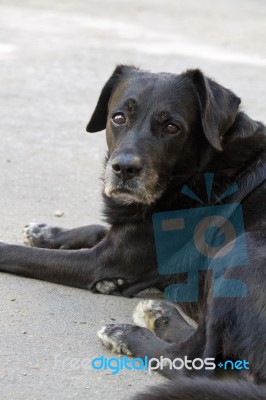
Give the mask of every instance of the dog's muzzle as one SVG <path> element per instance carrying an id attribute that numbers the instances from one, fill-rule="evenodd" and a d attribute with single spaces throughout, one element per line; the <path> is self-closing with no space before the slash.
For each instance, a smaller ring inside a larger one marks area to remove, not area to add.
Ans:
<path id="1" fill-rule="evenodd" d="M 138 156 L 131 153 L 121 153 L 112 158 L 111 163 L 112 168 L 113 172 L 118 178 L 122 180 L 123 183 L 135 177 L 140 175 L 143 168 L 143 164 L 141 158 Z"/>
<path id="2" fill-rule="evenodd" d="M 120 153 L 116 153 L 111 156 L 106 165 L 104 176 L 104 191 L 107 196 L 115 198 L 127 203 L 134 203 L 151 204 L 161 193 L 161 191 L 157 189 L 158 175 L 152 168 L 145 164 L 142 158 L 134 152 L 122 152 Z"/>

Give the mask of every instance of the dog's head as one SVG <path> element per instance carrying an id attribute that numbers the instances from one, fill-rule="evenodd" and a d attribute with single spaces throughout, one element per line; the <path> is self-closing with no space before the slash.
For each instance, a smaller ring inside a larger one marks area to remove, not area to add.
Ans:
<path id="1" fill-rule="evenodd" d="M 200 70 L 190 70 L 180 75 L 165 73 L 152 74 L 133 67 L 121 65 L 117 67 L 103 88 L 94 112 L 87 127 L 88 132 L 100 131 L 106 128 L 106 136 L 108 148 L 108 154 L 104 174 L 104 191 L 106 195 L 128 203 L 151 204 L 161 196 L 172 176 L 185 175 L 188 170 L 194 170 L 200 162 L 203 151 L 207 149 L 218 152 L 222 152 L 222 143 L 223 137 L 235 120 L 237 113 L 240 99 L 230 91 L 204 76 Z"/>

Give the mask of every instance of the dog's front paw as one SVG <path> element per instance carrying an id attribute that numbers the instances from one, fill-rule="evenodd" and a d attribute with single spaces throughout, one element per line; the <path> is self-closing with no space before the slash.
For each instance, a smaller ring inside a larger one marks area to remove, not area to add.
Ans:
<path id="1" fill-rule="evenodd" d="M 146 346 L 152 339 L 154 336 L 151 332 L 144 328 L 138 326 L 127 324 L 109 324 L 100 329 L 97 333 L 103 344 L 107 349 L 117 353 L 136 356 L 145 354 Z"/>
<path id="2" fill-rule="evenodd" d="M 178 313 L 178 312 L 174 306 L 169 304 L 165 302 L 152 300 L 143 300 L 138 303 L 133 313 L 133 319 L 134 323 L 142 327 L 147 328 L 153 332 L 158 324 L 167 324 L 170 320 L 172 316 Z"/>
<path id="3" fill-rule="evenodd" d="M 196 327 L 196 323 L 186 316 L 181 309 L 177 309 L 175 306 L 164 301 L 148 300 L 144 300 L 139 302 L 133 313 L 133 319 L 135 324 L 148 329 L 157 337 L 165 341 L 178 343 L 188 338 L 194 331 Z"/>
<path id="4" fill-rule="evenodd" d="M 107 349 L 117 353 L 128 355 L 133 355 L 132 351 L 129 349 L 127 341 L 128 335 L 133 332 L 136 327 L 131 325 L 125 324 L 110 324 L 101 328 L 97 333 L 97 335 L 101 340 L 103 344 Z"/>
<path id="5" fill-rule="evenodd" d="M 56 240 L 56 236 L 61 233 L 64 229 L 58 227 L 54 227 L 44 224 L 31 223 L 24 228 L 22 236 L 24 244 L 31 247 L 38 247 L 54 249 L 59 247 L 59 246 Z"/>

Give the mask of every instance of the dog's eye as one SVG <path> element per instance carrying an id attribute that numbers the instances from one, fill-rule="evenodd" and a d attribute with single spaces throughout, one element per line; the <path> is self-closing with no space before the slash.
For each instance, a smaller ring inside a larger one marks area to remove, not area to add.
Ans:
<path id="1" fill-rule="evenodd" d="M 118 114 L 114 114 L 112 117 L 113 122 L 116 124 L 120 125 L 125 124 L 126 120 L 126 118 L 124 114 L 122 113 L 116 113 Z"/>
<path id="2" fill-rule="evenodd" d="M 181 128 L 177 125 L 172 123 L 168 124 L 167 123 L 166 129 L 167 133 L 172 134 L 173 134 L 177 133 L 180 129 Z"/>

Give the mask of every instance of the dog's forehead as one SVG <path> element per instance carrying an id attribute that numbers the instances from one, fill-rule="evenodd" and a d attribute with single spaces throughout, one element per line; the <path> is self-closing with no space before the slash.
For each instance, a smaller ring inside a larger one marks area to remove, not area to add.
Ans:
<path id="1" fill-rule="evenodd" d="M 189 97 L 192 95 L 192 86 L 190 81 L 182 75 L 177 75 L 169 73 L 158 73 L 156 74 L 139 72 L 122 80 L 119 84 L 114 93 L 111 100 L 111 106 L 121 106 L 129 99 L 134 99 L 140 105 L 145 107 L 149 104 L 157 105 L 161 108 L 172 108 L 173 104 L 177 107 L 179 103 L 182 104 Z"/>

